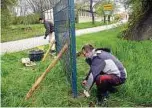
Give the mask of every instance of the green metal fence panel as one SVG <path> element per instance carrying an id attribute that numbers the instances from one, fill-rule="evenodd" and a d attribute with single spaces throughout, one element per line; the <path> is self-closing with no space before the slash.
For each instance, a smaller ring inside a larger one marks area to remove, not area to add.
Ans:
<path id="1" fill-rule="evenodd" d="M 53 10 L 54 16 L 55 36 L 56 42 L 56 48 L 58 53 L 64 45 L 66 43 L 68 43 L 69 46 L 67 52 L 63 55 L 61 60 L 62 66 L 66 72 L 67 77 L 68 81 L 70 84 L 72 89 L 73 97 L 77 97 L 77 81 L 76 74 L 77 76 L 76 65 L 76 51 L 75 28 L 74 5 L 74 0 L 61 0 L 54 6 Z"/>

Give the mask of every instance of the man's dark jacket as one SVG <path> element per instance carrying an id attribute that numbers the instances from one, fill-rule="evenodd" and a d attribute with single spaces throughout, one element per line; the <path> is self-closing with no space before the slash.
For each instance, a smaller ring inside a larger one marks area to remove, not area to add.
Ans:
<path id="1" fill-rule="evenodd" d="M 53 23 L 48 21 L 44 21 L 44 26 L 46 30 L 45 33 L 45 39 L 50 33 L 54 32 L 54 27 Z"/>

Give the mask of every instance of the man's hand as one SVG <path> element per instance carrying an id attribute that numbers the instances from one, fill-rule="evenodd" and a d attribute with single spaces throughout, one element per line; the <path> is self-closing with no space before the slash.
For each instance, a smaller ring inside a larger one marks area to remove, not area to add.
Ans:
<path id="1" fill-rule="evenodd" d="M 87 83 L 87 81 L 85 80 L 84 81 L 83 79 L 82 84 L 84 87 Z"/>
<path id="2" fill-rule="evenodd" d="M 46 39 L 46 36 L 44 36 L 44 39 Z"/>

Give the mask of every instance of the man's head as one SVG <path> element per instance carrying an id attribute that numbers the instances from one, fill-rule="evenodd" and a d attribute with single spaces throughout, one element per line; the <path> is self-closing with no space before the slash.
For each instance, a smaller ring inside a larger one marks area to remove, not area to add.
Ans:
<path id="1" fill-rule="evenodd" d="M 44 23 L 44 18 L 39 18 L 39 22 L 42 23 Z"/>
<path id="2" fill-rule="evenodd" d="M 87 44 L 83 46 L 82 49 L 82 54 L 87 58 L 91 58 L 93 54 L 92 50 L 95 48 L 92 46 L 93 45 Z"/>

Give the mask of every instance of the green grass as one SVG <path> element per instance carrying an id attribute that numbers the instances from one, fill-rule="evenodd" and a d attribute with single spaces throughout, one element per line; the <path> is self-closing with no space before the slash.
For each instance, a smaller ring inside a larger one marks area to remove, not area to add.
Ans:
<path id="1" fill-rule="evenodd" d="M 67 106 L 72 107 L 88 107 L 89 102 L 95 101 L 95 85 L 92 91 L 90 99 L 80 97 L 76 99 L 72 98 L 69 84 L 67 83 L 64 71 L 61 69 L 61 65 L 59 62 L 54 68 L 46 77 L 34 94 L 30 100 L 26 101 L 25 102 L 24 98 L 26 94 L 31 87 L 34 82 L 37 78 L 42 73 L 52 60 L 52 59 L 48 58 L 44 63 L 37 62 L 37 66 L 33 67 L 24 67 L 21 63 L 21 57 L 28 57 L 27 51 L 22 51 L 24 52 L 12 53 L 3 55 L 1 60 L 2 66 L 2 72 L 1 77 L 2 85 L 1 90 L 2 92 L 1 97 L 1 101 L 2 107 L 49 107 L 53 106 L 60 107 L 60 106 L 67 107 Z M 115 94 L 110 94 L 108 106 L 113 107 L 126 107 L 131 106 L 129 107 L 144 106 L 152 106 L 152 99 L 151 101 L 152 94 L 151 89 L 152 91 L 152 77 L 151 75 L 152 69 L 151 65 L 152 61 L 152 42 L 150 41 L 137 42 L 124 40 L 117 38 L 117 36 L 121 30 L 121 28 L 116 28 L 118 29 L 113 29 L 106 31 L 96 33 L 92 34 L 88 34 L 81 37 L 77 37 L 77 50 L 81 50 L 80 49 L 82 45 L 88 43 L 92 44 L 97 47 L 108 47 L 112 49 L 112 53 L 119 58 L 127 69 L 128 77 L 127 82 L 123 85 L 118 87 L 119 92 Z M 82 92 L 81 83 L 82 80 L 85 76 L 88 71 L 89 67 L 84 61 L 81 57 L 77 59 L 77 74 L 78 93 Z"/>
<path id="2" fill-rule="evenodd" d="M 120 92 L 114 96 L 119 96 L 120 99 L 127 100 L 136 104 L 137 105 L 151 105 L 152 107 L 152 98 L 151 100 L 152 94 L 151 90 L 152 88 L 152 80 L 151 73 L 152 69 L 151 65 L 152 59 L 152 43 L 151 41 L 147 41 L 139 42 L 123 40 L 118 38 L 117 37 L 120 28 L 116 29 L 115 29 L 108 31 L 101 32 L 99 33 L 91 34 L 81 37 L 80 36 L 77 40 L 79 47 L 85 43 L 90 43 L 96 46 L 97 47 L 108 47 L 112 49 L 113 54 L 119 58 L 122 62 L 126 68 L 128 73 L 128 78 L 126 84 L 120 87 Z M 80 41 L 83 40 L 85 41 Z M 93 36 L 93 40 L 92 38 Z"/>
<path id="3" fill-rule="evenodd" d="M 83 23 L 79 23 L 75 25 L 75 28 L 78 29 L 82 29 L 95 27 L 105 25 L 105 23 L 101 22 L 95 22 L 94 26 L 92 23 L 93 22 L 87 22 Z M 110 24 L 113 23 L 112 21 Z"/>
<path id="4" fill-rule="evenodd" d="M 3 29 L 2 27 L 1 42 L 13 41 L 22 39 L 34 37 L 41 36 L 44 34 L 45 30 L 43 24 L 35 24 L 31 25 L 13 25 L 6 29 Z"/>
<path id="5" fill-rule="evenodd" d="M 45 31 L 45 29 L 43 25 L 44 24 L 35 24 L 31 25 L 13 25 L 6 29 L 2 28 L 1 41 L 2 42 L 12 41 L 28 38 L 35 37 L 44 35 Z M 75 25 L 76 27 L 76 29 L 82 29 L 94 27 L 104 25 L 104 23 L 100 22 L 95 22 L 95 23 L 93 26 L 91 22 L 87 22 L 85 23 L 79 23 Z"/>

